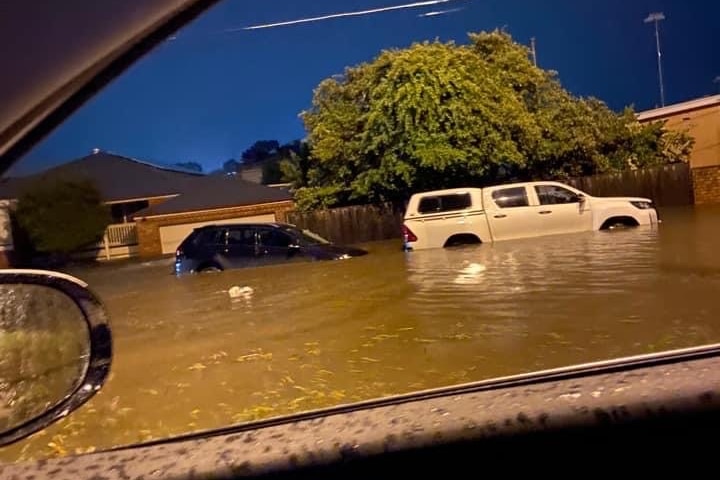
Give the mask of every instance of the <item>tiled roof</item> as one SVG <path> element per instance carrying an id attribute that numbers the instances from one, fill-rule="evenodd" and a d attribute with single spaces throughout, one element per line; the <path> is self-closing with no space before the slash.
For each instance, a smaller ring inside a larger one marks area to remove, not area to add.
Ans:
<path id="1" fill-rule="evenodd" d="M 291 196 L 286 190 L 263 186 L 224 176 L 211 176 L 153 164 L 142 161 L 104 152 L 98 152 L 68 163 L 55 167 L 34 175 L 23 177 L 7 178 L 0 180 L 0 199 L 18 198 L 29 185 L 44 178 L 87 178 L 95 184 L 106 202 L 115 202 L 159 197 L 176 196 L 162 203 L 140 212 L 139 216 L 160 215 L 291 200 Z"/>

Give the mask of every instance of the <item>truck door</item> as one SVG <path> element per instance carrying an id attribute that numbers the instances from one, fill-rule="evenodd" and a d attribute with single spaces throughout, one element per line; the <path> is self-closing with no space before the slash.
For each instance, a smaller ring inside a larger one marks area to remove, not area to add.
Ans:
<path id="1" fill-rule="evenodd" d="M 538 214 L 541 218 L 541 227 L 547 234 L 564 234 L 592 230 L 592 211 L 588 208 L 584 208 L 577 193 L 560 185 L 554 184 L 541 184 L 533 186 L 538 199 Z"/>
<path id="2" fill-rule="evenodd" d="M 494 240 L 508 240 L 542 235 L 540 228 L 541 220 L 537 206 L 531 205 L 527 186 L 501 186 L 483 189 L 483 201 Z"/>

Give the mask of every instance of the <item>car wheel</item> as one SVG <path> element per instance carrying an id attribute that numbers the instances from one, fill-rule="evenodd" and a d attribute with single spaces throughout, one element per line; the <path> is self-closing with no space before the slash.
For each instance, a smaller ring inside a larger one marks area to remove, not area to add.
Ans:
<path id="1" fill-rule="evenodd" d="M 217 273 L 223 271 L 221 270 L 223 269 L 216 265 L 210 265 L 202 267 L 197 271 L 200 273 Z"/>

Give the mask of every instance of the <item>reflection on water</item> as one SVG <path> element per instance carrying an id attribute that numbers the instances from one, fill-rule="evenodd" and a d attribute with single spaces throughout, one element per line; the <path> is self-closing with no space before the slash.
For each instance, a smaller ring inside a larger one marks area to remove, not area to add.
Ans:
<path id="1" fill-rule="evenodd" d="M 720 341 L 720 258 L 717 240 L 720 236 L 720 209 L 676 209 L 661 212 L 665 223 L 658 229 L 633 229 L 544 238 L 444 250 L 402 253 L 398 241 L 369 245 L 370 255 L 346 261 L 270 267 L 179 278 L 171 277 L 169 261 L 96 267 L 72 272 L 89 282 L 108 305 L 117 341 L 112 375 L 103 392 L 61 424 L 1 454 L 8 459 L 106 447 L 364 399 L 607 358 Z"/>

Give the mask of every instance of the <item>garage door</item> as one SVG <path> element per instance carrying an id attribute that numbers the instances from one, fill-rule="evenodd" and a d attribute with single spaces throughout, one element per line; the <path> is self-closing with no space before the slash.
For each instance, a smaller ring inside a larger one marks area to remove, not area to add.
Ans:
<path id="1" fill-rule="evenodd" d="M 174 253 L 181 242 L 196 228 L 207 225 L 227 223 L 243 223 L 266 222 L 275 222 L 275 214 L 267 214 L 265 215 L 227 219 L 205 222 L 201 222 L 177 225 L 161 227 L 159 230 L 163 254 L 167 254 Z"/>

